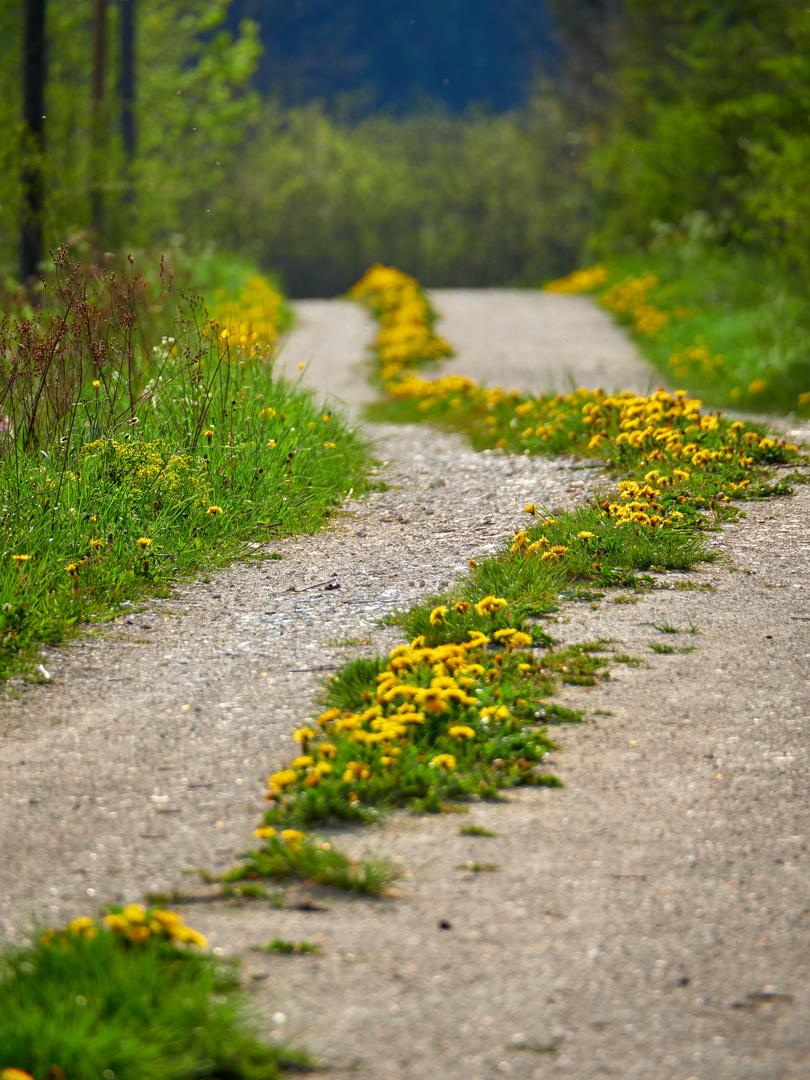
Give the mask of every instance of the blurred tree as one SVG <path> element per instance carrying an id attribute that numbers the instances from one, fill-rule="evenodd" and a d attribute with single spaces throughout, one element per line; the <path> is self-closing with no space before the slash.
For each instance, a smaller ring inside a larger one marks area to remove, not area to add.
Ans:
<path id="1" fill-rule="evenodd" d="M 718 0 L 710 5 L 700 0 L 625 0 L 620 36 L 612 45 L 617 91 L 610 108 L 606 144 L 592 154 L 590 173 L 602 196 L 602 222 L 597 240 L 605 249 L 649 238 L 654 229 L 674 230 L 685 217 L 699 210 L 715 239 L 734 237 L 751 242 L 757 235 L 757 222 L 779 217 L 774 199 L 763 199 L 762 184 L 777 162 L 797 164 L 796 151 L 806 132 L 808 67 L 798 48 L 807 44 L 808 13 L 797 0 Z"/>
<path id="2" fill-rule="evenodd" d="M 42 237 L 43 181 L 42 157 L 44 146 L 45 28 L 45 0 L 26 0 L 22 71 L 23 78 L 22 177 L 22 207 L 20 261 L 21 282 L 26 283 L 35 277 L 42 254 Z"/>
<path id="3" fill-rule="evenodd" d="M 120 128 L 128 187 L 136 152 L 135 99 L 135 16 L 136 0 L 120 0 L 120 67 L 118 88 L 121 110 Z M 133 194 L 128 189 L 125 197 L 130 200 Z"/>
<path id="4" fill-rule="evenodd" d="M 140 245 L 184 230 L 204 237 L 219 196 L 223 172 L 257 113 L 259 98 L 249 83 L 261 50 L 255 25 L 245 20 L 234 35 L 223 27 L 230 0 L 142 0 L 138 8 L 137 101 L 122 92 L 123 101 L 115 106 L 128 62 L 124 9 L 135 0 L 104 6 L 105 20 L 97 18 L 103 0 L 64 0 L 49 6 L 47 45 L 49 54 L 47 155 L 38 159 L 45 182 L 41 212 L 45 244 L 52 246 L 68 237 L 88 236 L 91 223 L 98 227 L 104 206 L 104 245 L 112 249 L 124 243 Z M 23 221 L 23 193 L 32 186 L 23 184 L 23 148 L 30 164 L 33 143 L 22 138 L 23 6 L 36 0 L 0 0 L 0 261 L 8 265 Z M 113 134 L 108 118 L 121 108 L 122 128 Z M 134 22 L 129 40 L 134 51 Z"/>
<path id="5" fill-rule="evenodd" d="M 104 239 L 103 163 L 107 140 L 107 122 L 105 94 L 105 72 L 107 60 L 107 0 L 95 0 L 94 40 L 91 96 L 90 141 L 89 199 L 92 239 L 95 246 L 102 250 Z"/>

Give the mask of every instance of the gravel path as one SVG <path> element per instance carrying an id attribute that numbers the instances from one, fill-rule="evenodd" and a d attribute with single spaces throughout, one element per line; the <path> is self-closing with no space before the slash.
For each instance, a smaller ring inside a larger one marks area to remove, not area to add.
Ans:
<path id="1" fill-rule="evenodd" d="M 729 559 L 689 575 L 657 575 L 656 589 L 634 605 L 603 600 L 563 607 L 554 633 L 561 642 L 612 636 L 644 665 L 614 665 L 611 679 L 590 690 L 567 688 L 560 700 L 588 711 L 592 723 L 555 730 L 561 790 L 520 791 L 500 805 L 474 805 L 467 817 L 394 815 L 382 826 L 342 835 L 340 843 L 368 847 L 402 861 L 400 897 L 370 904 L 311 890 L 309 910 L 217 902 L 181 870 L 200 865 L 222 870 L 247 843 L 261 809 L 262 780 L 293 753 L 289 732 L 307 710 L 319 676 L 346 656 L 389 647 L 395 637 L 375 620 L 453 579 L 474 555 L 492 551 L 522 520 L 525 501 L 557 506 L 580 500 L 599 474 L 561 462 L 473 453 L 457 438 L 425 428 L 374 428 L 387 491 L 344 506 L 330 531 L 277 545 L 282 560 L 241 567 L 178 589 L 176 599 L 152 603 L 43 660 L 56 682 L 27 688 L 0 704 L 0 941 L 21 935 L 33 914 L 53 924 L 111 901 L 176 886 L 197 896 L 186 917 L 225 952 L 241 955 L 271 1039 L 293 1038 L 316 1053 L 336 1080 L 393 1080 L 635 1076 L 671 1080 L 785 1080 L 810 1076 L 810 928 L 808 728 L 810 717 L 810 494 L 749 506 L 747 518 L 715 539 Z M 460 349 L 452 371 L 497 372 L 487 381 L 535 388 L 547 379 L 528 364 L 540 326 L 577 383 L 608 382 L 585 363 L 614 356 L 620 383 L 646 389 L 643 367 L 602 314 L 580 298 L 459 290 L 435 295 L 447 335 Z M 312 360 L 304 376 L 355 407 L 368 393 L 356 375 L 372 328 L 360 308 L 317 301 L 299 305 L 300 323 L 283 356 L 289 370 Z M 322 943 L 322 956 L 270 957 L 250 949 L 274 936 Z M 495 829 L 498 839 L 460 837 L 460 822 Z M 658 657 L 647 646 L 655 640 L 699 650 Z M 470 859 L 499 866 L 488 874 L 456 869 Z M 680 626 L 681 634 L 663 636 L 654 625 Z M 686 580 L 717 590 L 678 590 Z"/>

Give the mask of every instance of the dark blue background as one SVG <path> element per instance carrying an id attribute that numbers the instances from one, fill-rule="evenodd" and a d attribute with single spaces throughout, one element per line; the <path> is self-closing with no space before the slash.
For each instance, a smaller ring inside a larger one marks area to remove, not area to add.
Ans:
<path id="1" fill-rule="evenodd" d="M 260 25 L 265 52 L 254 81 L 262 90 L 279 92 L 286 103 L 298 104 L 320 98 L 330 107 L 343 107 L 356 114 L 385 106 L 399 112 L 413 108 L 427 97 L 440 101 L 453 111 L 463 110 L 470 102 L 486 102 L 497 112 L 522 104 L 531 88 L 534 71 L 552 72 L 557 51 L 553 36 L 553 25 L 541 2 L 530 0 L 234 0 L 227 21 L 233 29 L 243 17 L 255 19 Z M 344 99 L 347 94 L 355 95 L 351 105 Z"/>

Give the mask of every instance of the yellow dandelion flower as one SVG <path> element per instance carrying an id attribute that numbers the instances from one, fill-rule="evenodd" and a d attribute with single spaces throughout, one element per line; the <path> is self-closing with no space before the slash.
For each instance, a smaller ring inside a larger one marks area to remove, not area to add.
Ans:
<path id="1" fill-rule="evenodd" d="M 92 918 L 88 916 L 82 916 L 72 920 L 68 925 L 68 930 L 75 935 L 79 935 L 90 928 L 94 928 L 94 923 Z"/>
<path id="2" fill-rule="evenodd" d="M 507 606 L 508 602 L 504 599 L 490 595 L 485 597 L 475 605 L 475 613 L 482 617 L 486 615 L 496 613 Z"/>
<path id="3" fill-rule="evenodd" d="M 470 608 L 469 602 L 465 601 L 460 601 L 453 605 L 453 610 L 460 614 L 465 615 L 469 612 Z"/>
<path id="4" fill-rule="evenodd" d="M 222 515 L 224 512 L 222 508 L 216 505 L 212 505 L 207 508 L 205 514 L 213 516 Z"/>
<path id="5" fill-rule="evenodd" d="M 332 442 L 324 442 L 324 448 L 331 449 L 335 449 L 337 445 L 336 443 Z"/>
<path id="6" fill-rule="evenodd" d="M 254 836 L 261 839 L 269 839 L 277 836 L 275 828 L 268 826 L 263 826 L 255 829 L 253 833 Z"/>
<path id="7" fill-rule="evenodd" d="M 145 537 L 141 537 L 136 540 L 136 545 L 143 549 L 145 549 L 152 545 L 153 541 L 150 539 Z"/>
<path id="8" fill-rule="evenodd" d="M 591 532 L 587 531 L 581 531 L 577 534 L 577 538 L 585 540 L 595 538 L 595 534 Z"/>
<path id="9" fill-rule="evenodd" d="M 270 790 L 278 792 L 282 791 L 287 787 L 295 783 L 298 777 L 296 772 L 292 769 L 285 769 L 271 775 L 267 783 Z"/>
<path id="10" fill-rule="evenodd" d="M 11 558 L 15 563 L 20 564 L 25 562 L 31 559 L 31 554 L 12 554 Z"/>
<path id="11" fill-rule="evenodd" d="M 531 515 L 536 515 L 537 511 L 536 505 L 533 503 L 528 503 L 524 508 L 524 512 Z"/>
<path id="12" fill-rule="evenodd" d="M 450 737 L 462 739 L 473 739 L 476 733 L 472 728 L 466 725 L 453 725 L 448 730 L 448 734 Z"/>
<path id="13" fill-rule="evenodd" d="M 131 903 L 124 908 L 122 914 L 125 919 L 130 923 L 140 924 L 145 922 L 146 910 L 144 906 L 138 903 Z"/>
<path id="14" fill-rule="evenodd" d="M 94 380 L 92 383 L 93 388 L 99 388 L 101 384 L 99 380 Z"/>
<path id="15" fill-rule="evenodd" d="M 454 769 L 457 763 L 455 757 L 451 754 L 440 754 L 431 759 L 430 766 L 447 771 Z"/>
<path id="16" fill-rule="evenodd" d="M 749 384 L 748 393 L 752 395 L 757 395 L 763 393 L 767 388 L 767 383 L 759 378 L 754 380 Z"/>
<path id="17" fill-rule="evenodd" d="M 304 727 L 294 731 L 292 737 L 295 741 L 306 745 L 307 742 L 313 738 L 315 733 L 309 727 Z"/>
<path id="18" fill-rule="evenodd" d="M 434 608 L 429 617 L 429 621 L 431 626 L 441 625 L 445 622 L 445 618 L 448 613 L 448 608 L 444 605 L 440 605 Z"/>
<path id="19" fill-rule="evenodd" d="M 281 838 L 287 843 L 296 843 L 305 839 L 305 833 L 299 830 L 291 829 L 286 829 L 281 831 Z"/>

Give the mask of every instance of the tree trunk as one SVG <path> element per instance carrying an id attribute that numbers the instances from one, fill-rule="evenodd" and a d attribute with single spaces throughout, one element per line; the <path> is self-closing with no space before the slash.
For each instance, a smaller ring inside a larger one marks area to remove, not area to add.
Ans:
<path id="1" fill-rule="evenodd" d="M 100 254 L 103 248 L 104 220 L 103 179 L 105 165 L 104 160 L 104 153 L 106 141 L 105 89 L 107 0 L 96 0 L 95 36 L 92 87 L 90 206 L 91 226 L 93 234 L 93 242 Z"/>
<path id="2" fill-rule="evenodd" d="M 45 27 L 45 0 L 25 0 L 25 15 L 23 70 L 23 101 L 25 150 L 22 179 L 23 191 L 23 205 L 20 253 L 20 270 L 22 283 L 30 285 L 36 276 L 39 263 L 42 257 L 42 218 L 44 187 L 42 163 L 44 143 Z"/>
<path id="3" fill-rule="evenodd" d="M 128 170 L 130 169 L 136 153 L 136 134 L 134 110 L 135 96 L 135 12 L 136 0 L 120 0 L 121 22 L 120 26 L 121 38 L 121 53 L 119 85 L 119 92 L 121 104 L 121 133 L 124 152 Z"/>

